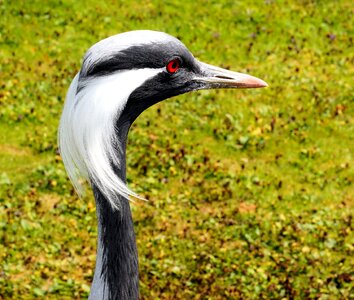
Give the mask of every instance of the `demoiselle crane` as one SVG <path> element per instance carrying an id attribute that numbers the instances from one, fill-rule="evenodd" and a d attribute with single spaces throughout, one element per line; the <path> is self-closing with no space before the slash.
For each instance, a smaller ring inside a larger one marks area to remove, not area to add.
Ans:
<path id="1" fill-rule="evenodd" d="M 193 56 L 181 41 L 165 33 L 146 30 L 138 30 L 112 36 L 93 45 L 85 54 L 81 69 L 74 78 L 68 91 L 59 127 L 59 142 L 60 152 L 68 174 L 79 195 L 83 193 L 82 179 L 86 179 L 92 187 L 96 203 L 98 226 L 97 254 L 95 271 L 89 299 L 96 300 L 139 300 L 138 271 L 138 256 L 131 212 L 128 197 L 140 197 L 126 186 L 126 144 L 129 128 L 137 117 L 146 109 L 156 103 L 168 98 L 195 90 L 227 88 L 259 88 L 268 86 L 265 82 L 252 76 L 223 69 L 198 61 Z"/>

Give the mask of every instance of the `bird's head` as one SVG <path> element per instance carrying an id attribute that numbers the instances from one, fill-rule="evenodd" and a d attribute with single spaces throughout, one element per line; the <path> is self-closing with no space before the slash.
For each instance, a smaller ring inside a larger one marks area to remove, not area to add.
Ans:
<path id="1" fill-rule="evenodd" d="M 73 81 L 68 92 L 59 130 L 59 141 L 62 157 L 70 178 L 80 195 L 82 190 L 79 177 L 85 177 L 95 184 L 115 208 L 120 204 L 115 200 L 120 195 L 126 197 L 130 195 L 137 196 L 129 190 L 115 171 L 121 167 L 122 163 L 120 153 L 124 151 L 121 146 L 126 142 L 118 139 L 126 137 L 119 134 L 121 130 L 128 128 L 133 122 L 145 109 L 158 102 L 177 95 L 196 90 L 226 88 L 258 88 L 268 86 L 265 82 L 255 77 L 212 66 L 197 60 L 184 45 L 181 41 L 165 33 L 145 30 L 128 32 L 116 35 L 103 40 L 94 45 L 89 49 L 84 57 L 82 68 Z"/>

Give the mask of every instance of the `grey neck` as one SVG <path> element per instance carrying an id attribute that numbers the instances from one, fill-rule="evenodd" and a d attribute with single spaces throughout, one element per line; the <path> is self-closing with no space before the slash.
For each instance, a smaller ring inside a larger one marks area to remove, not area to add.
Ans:
<path id="1" fill-rule="evenodd" d="M 139 299 L 138 259 L 135 236 L 132 217 L 129 202 L 126 198 L 120 197 L 120 207 L 119 211 L 112 208 L 97 187 L 93 186 L 94 195 L 95 197 L 98 222 L 98 232 L 97 255 L 95 272 L 90 294 L 89 300 L 135 300 Z M 115 169 L 119 177 L 125 182 L 126 180 L 126 164 L 125 153 L 127 134 L 129 129 L 129 125 L 119 127 L 119 132 L 116 132 L 117 136 L 121 142 L 121 163 L 120 168 Z"/>

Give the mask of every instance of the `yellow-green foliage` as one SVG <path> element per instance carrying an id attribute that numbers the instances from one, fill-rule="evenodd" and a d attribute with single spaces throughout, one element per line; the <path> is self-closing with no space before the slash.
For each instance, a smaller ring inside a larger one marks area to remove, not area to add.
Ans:
<path id="1" fill-rule="evenodd" d="M 139 250 L 141 299 L 348 299 L 353 297 L 353 182 L 353 1 L 308 0 L 296 1 L 265 0 L 233 1 L 87 1 L 58 1 L 0 1 L 0 219 L 1 235 L 0 258 L 0 299 L 85 299 L 88 294 L 95 261 L 96 225 L 94 201 L 91 194 L 82 200 L 75 195 L 57 152 L 56 132 L 66 91 L 71 80 L 80 67 L 80 59 L 89 46 L 106 36 L 135 29 L 153 29 L 167 32 L 180 38 L 200 60 L 257 76 L 269 82 L 270 88 L 257 90 L 207 91 L 180 96 L 151 107 L 135 122 L 129 136 L 128 155 L 128 180 L 131 188 L 151 201 L 132 204 Z"/>

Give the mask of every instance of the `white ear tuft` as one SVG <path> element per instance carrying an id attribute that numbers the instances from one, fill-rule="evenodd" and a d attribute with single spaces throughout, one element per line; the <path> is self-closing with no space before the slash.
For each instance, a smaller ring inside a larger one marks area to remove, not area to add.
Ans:
<path id="1" fill-rule="evenodd" d="M 76 75 L 69 88 L 60 123 L 58 137 L 60 152 L 69 177 L 79 195 L 83 195 L 84 189 L 80 180 L 84 178 L 97 187 L 114 208 L 119 209 L 119 196 L 140 198 L 136 193 L 132 192 L 113 170 L 112 164 L 119 169 L 121 161 L 120 149 L 121 141 L 117 139 L 115 124 L 126 104 L 131 93 L 146 81 L 163 70 L 146 68 L 120 71 L 110 75 L 92 78 L 80 83 L 83 87 L 78 93 L 79 74 Z"/>

